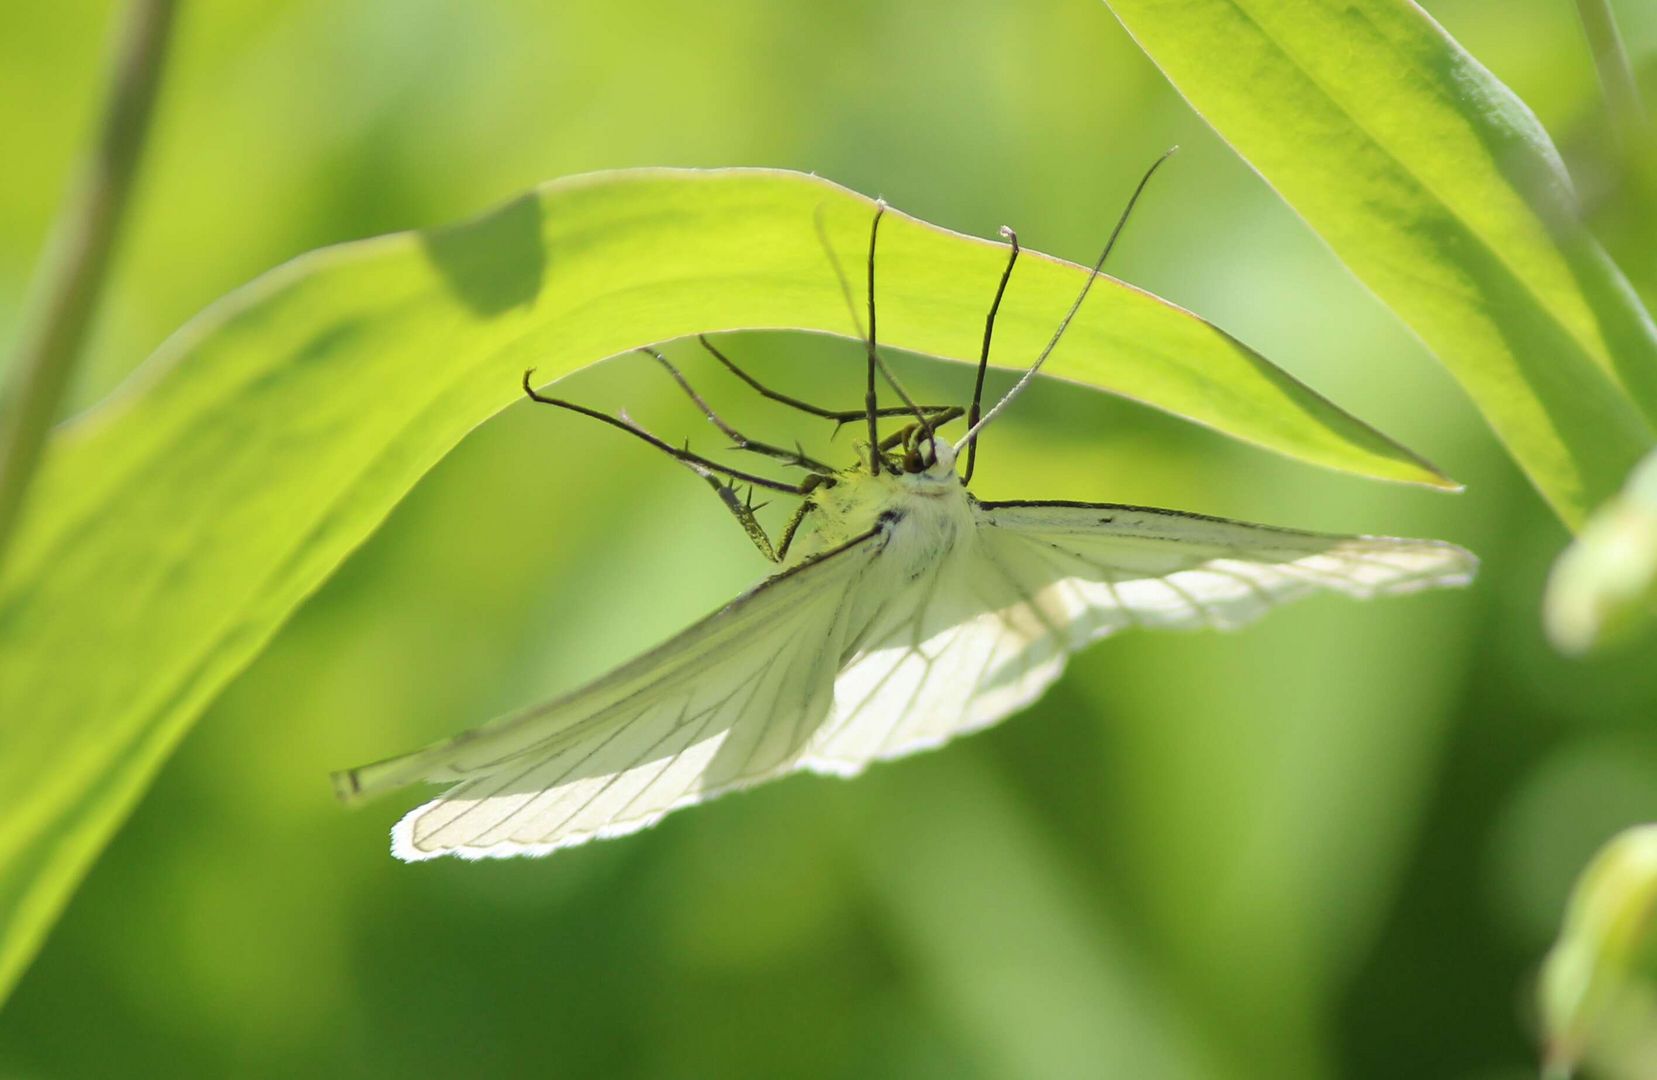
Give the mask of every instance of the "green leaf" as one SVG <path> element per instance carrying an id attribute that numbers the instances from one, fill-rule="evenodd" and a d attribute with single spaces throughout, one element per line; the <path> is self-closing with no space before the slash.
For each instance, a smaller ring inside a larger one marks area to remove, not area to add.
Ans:
<path id="1" fill-rule="evenodd" d="M 386 516 L 400 497 L 471 429 L 516 400 L 524 368 L 552 379 L 643 344 L 734 328 L 790 328 L 845 335 L 852 325 L 813 223 L 818 212 L 843 264 L 861 266 L 872 202 L 818 178 L 772 170 L 606 173 L 554 183 L 461 227 L 378 238 L 306 255 L 228 296 L 183 329 L 106 405 L 57 433 L 27 525 L 0 582 L 0 778 L 15 804 L 0 826 L 0 992 L 14 981 L 67 896 L 196 715 L 264 646 L 284 620 Z M 1449 486 L 1434 470 L 1200 319 L 1141 291 L 1107 280 L 1097 287 L 1046 370 L 1078 382 L 1116 391 L 1309 462 L 1376 477 Z M 880 333 L 885 344 L 958 360 L 975 360 L 986 310 L 1005 258 L 1004 248 L 892 214 L 881 230 Z M 1021 260 L 997 324 L 997 356 L 1014 367 L 1031 362 L 1084 279 L 1082 268 L 1031 253 Z M 849 387 L 860 369 L 848 354 Z"/>
<path id="2" fill-rule="evenodd" d="M 1548 137 L 1528 109 L 1413 2 L 1390 0 L 1105 0 L 1125 27 L 1199 113 L 1297 210 L 1343 262 L 1430 347 L 1466 388 L 1508 449 L 1558 514 L 1573 527 L 1614 490 L 1654 439 L 1652 425 L 1657 415 L 1657 331 L 1627 282 L 1583 227 L 1568 176 Z"/>

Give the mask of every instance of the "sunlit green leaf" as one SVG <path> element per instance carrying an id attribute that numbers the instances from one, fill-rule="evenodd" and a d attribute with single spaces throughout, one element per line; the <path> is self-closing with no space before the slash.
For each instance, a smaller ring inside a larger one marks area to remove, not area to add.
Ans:
<path id="1" fill-rule="evenodd" d="M 1560 516 L 1573 527 L 1615 488 L 1653 441 L 1652 417 L 1657 416 L 1657 331 L 1627 282 L 1583 227 L 1569 178 L 1550 140 L 1526 106 L 1414 3 L 1402 0 L 1106 0 L 1119 19 L 1186 98 L 1322 237 L 1349 268 L 1411 327 L 1462 383 L 1517 461 Z"/>
<path id="2" fill-rule="evenodd" d="M 196 714 L 265 644 L 286 616 L 371 532 L 417 479 L 478 424 L 517 399 L 520 372 L 534 366 L 549 380 L 635 346 L 729 328 L 776 327 L 846 334 L 852 324 L 812 223 L 818 212 L 844 264 L 860 265 L 872 209 L 869 200 L 812 176 L 768 171 L 644 172 L 595 175 L 553 184 L 462 227 L 376 239 L 308 255 L 233 293 L 175 336 L 121 394 L 59 435 L 37 489 L 35 512 L 0 585 L 0 777 L 14 805 L 0 829 L 0 988 L 13 981 L 66 896 Z M 1447 485 L 1428 465 L 1338 409 L 1208 323 L 1132 287 L 1106 281 L 1094 293 L 1047 370 L 1078 382 L 1108 388 L 1309 462 L 1387 479 Z M 1005 256 L 1001 248 L 893 214 L 882 229 L 880 331 L 889 345 L 960 360 L 976 358 L 985 310 Z M 1033 254 L 1021 261 L 998 324 L 998 359 L 1013 367 L 1031 361 L 1084 278 L 1081 268 Z"/>

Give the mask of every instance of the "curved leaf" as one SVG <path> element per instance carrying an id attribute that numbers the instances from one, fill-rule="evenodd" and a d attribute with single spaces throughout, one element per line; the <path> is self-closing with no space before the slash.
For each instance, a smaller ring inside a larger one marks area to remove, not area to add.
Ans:
<path id="1" fill-rule="evenodd" d="M 1410 326 L 1464 385 L 1508 449 L 1558 514 L 1574 528 L 1589 509 L 1611 495 L 1654 439 L 1651 425 L 1657 414 L 1657 330 L 1625 279 L 1583 227 L 1569 178 L 1546 133 L 1525 105 L 1410 0 L 1105 0 L 1124 26 L 1198 112 L 1300 213 L 1351 270 Z"/>
<path id="2" fill-rule="evenodd" d="M 845 334 L 851 324 L 813 223 L 818 211 L 843 263 L 860 265 L 873 203 L 816 177 L 765 170 L 651 171 L 591 175 L 551 184 L 467 225 L 346 245 L 302 257 L 226 297 L 177 334 L 112 401 L 59 433 L 39 482 L 35 510 L 0 581 L 0 781 L 14 802 L 0 827 L 0 991 L 13 981 L 71 889 L 197 713 L 264 646 L 287 615 L 377 526 L 408 489 L 473 427 L 519 398 L 519 373 L 532 365 L 551 378 L 643 344 L 725 329 L 771 327 Z M 1447 485 L 1428 465 L 1333 406 L 1215 327 L 1144 292 L 1107 280 L 1096 288 L 1047 371 L 1125 394 L 1307 461 L 1377 477 Z M 882 226 L 880 328 L 886 344 L 955 359 L 973 359 L 1005 250 L 895 214 Z M 1015 367 L 1033 359 L 1082 281 L 1082 268 L 1033 254 L 1020 263 L 997 326 L 998 356 Z"/>

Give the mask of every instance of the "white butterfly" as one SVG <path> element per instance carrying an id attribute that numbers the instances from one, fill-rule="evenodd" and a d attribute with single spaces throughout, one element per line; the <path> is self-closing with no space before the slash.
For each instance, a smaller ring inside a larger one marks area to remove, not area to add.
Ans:
<path id="1" fill-rule="evenodd" d="M 1122 628 L 1236 629 L 1278 604 L 1323 591 L 1364 598 L 1467 583 L 1477 564 L 1470 552 L 1439 541 L 1324 535 L 1147 507 L 1065 502 L 981 502 L 970 494 L 955 464 L 982 429 L 1040 367 L 980 419 L 953 445 L 936 437 L 937 426 L 962 414 L 959 408 L 874 409 L 873 230 L 870 251 L 869 407 L 864 413 L 833 413 L 787 399 L 738 374 L 764 394 L 839 420 L 867 417 L 871 437 L 867 460 L 838 473 L 797 453 L 746 441 L 691 395 L 742 446 L 816 471 L 809 482 L 792 487 L 738 472 L 661 442 L 631 424 L 532 391 L 531 398 L 594 415 L 657 444 L 709 479 L 761 548 L 787 567 L 673 639 L 577 691 L 412 754 L 335 775 L 340 796 L 350 801 L 421 780 L 453 785 L 401 819 L 392 830 L 392 853 L 405 860 L 533 855 L 642 829 L 678 808 L 801 770 L 850 777 L 874 761 L 904 756 L 993 724 L 1034 701 L 1059 675 L 1069 654 Z M 776 552 L 751 513 L 717 473 L 807 495 Z M 912 410 L 915 421 L 882 440 L 877 417 Z M 791 554 L 791 540 L 808 514 L 812 529 Z M 1019 249 L 1014 240 L 1002 289 Z"/>

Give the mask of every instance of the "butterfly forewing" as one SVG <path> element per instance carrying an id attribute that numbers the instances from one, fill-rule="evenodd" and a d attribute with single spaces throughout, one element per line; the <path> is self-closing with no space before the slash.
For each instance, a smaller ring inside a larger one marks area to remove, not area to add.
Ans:
<path id="1" fill-rule="evenodd" d="M 1246 523 L 1175 511 L 1108 504 L 1022 503 L 979 503 L 981 550 L 998 571 L 1018 580 L 1029 603 L 1056 613 L 1064 622 L 1070 649 L 1130 625 L 1175 629 L 1233 629 L 1252 621 L 1273 607 L 1321 591 L 1362 598 L 1468 583 L 1477 564 L 1471 553 L 1440 541 L 1322 534 Z"/>
<path id="2" fill-rule="evenodd" d="M 870 761 L 920 751 L 995 722 L 1031 703 L 1061 671 L 1067 654 L 1113 632 L 1133 626 L 1169 629 L 1236 629 L 1281 604 L 1320 591 L 1363 597 L 1467 582 L 1475 562 L 1464 549 L 1433 541 L 1323 535 L 1142 507 L 1065 503 L 974 504 L 977 527 L 970 544 L 961 545 L 914 585 L 905 602 L 891 604 L 837 679 L 834 713 L 809 745 L 807 768 L 849 775 Z"/>

